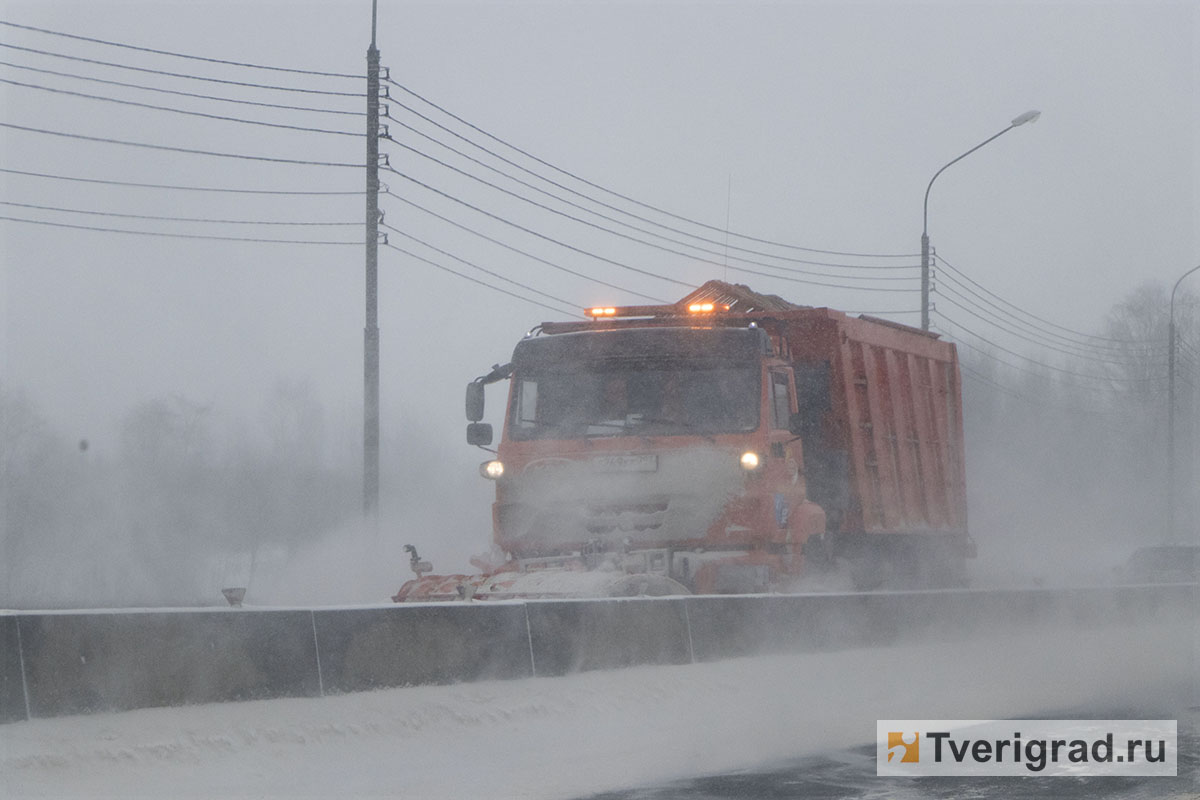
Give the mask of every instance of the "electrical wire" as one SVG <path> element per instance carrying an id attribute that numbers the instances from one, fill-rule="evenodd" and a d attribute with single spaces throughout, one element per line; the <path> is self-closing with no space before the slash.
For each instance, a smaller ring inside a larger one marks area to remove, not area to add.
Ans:
<path id="1" fill-rule="evenodd" d="M 1200 367 L 1200 358 L 1194 354 L 1187 351 L 1179 351 L 1176 357 L 1176 365 L 1188 368 L 1195 368 Z"/>
<path id="2" fill-rule="evenodd" d="M 0 121 L 0 126 L 23 131 L 89 141 L 200 155 L 312 166 L 364 168 L 364 163 L 330 162 L 290 159 L 200 150 L 90 136 L 36 128 Z"/>
<path id="3" fill-rule="evenodd" d="M 427 248 L 462 264 L 536 294 L 567 306 L 577 305 L 571 301 L 563 299 L 517 281 L 439 248 L 419 238 L 391 226 L 385 226 L 391 231 Z"/>
<path id="4" fill-rule="evenodd" d="M 445 132 L 507 164 L 553 186 L 603 207 L 653 226 L 709 244 L 724 248 L 725 252 L 732 250 L 802 264 L 868 270 L 894 270 L 919 269 L 921 265 L 877 265 L 845 264 L 796 258 L 742 247 L 691 233 L 630 212 L 546 177 L 480 144 L 423 114 L 404 103 L 392 98 L 391 103 Z M 389 117 L 397 126 L 405 129 L 489 170 L 566 204 L 618 224 L 685 246 L 697 246 L 670 238 L 605 215 L 540 188 L 469 155 L 393 117 Z M 826 277 L 851 277 L 839 275 L 826 275 Z M 824 273 L 805 273 L 819 275 Z M 717 255 L 722 254 L 705 251 Z"/>
<path id="5" fill-rule="evenodd" d="M 1123 383 L 1147 383 L 1167 380 L 1165 375 L 1148 376 L 1141 378 L 1129 378 L 1088 374 L 1050 365 L 1001 346 L 980 335 L 939 311 L 939 316 L 959 330 L 964 332 L 998 350 L 1049 370 L 1076 377 L 1097 381 Z M 1018 366 L 1011 364 L 965 342 L 961 342 L 961 337 L 957 337 L 961 343 L 998 361 L 1012 368 L 1035 374 L 1032 370 L 1023 370 Z"/>
<path id="6" fill-rule="evenodd" d="M 610 283 L 560 265 L 532 254 L 482 233 L 435 212 L 407 198 L 388 192 L 384 193 L 413 208 L 466 232 L 554 269 L 622 292 L 644 298 L 660 304 L 669 304 L 671 301 L 638 292 L 629 288 Z M 437 248 L 387 223 L 380 223 L 381 227 L 415 241 L 456 260 L 484 271 L 481 267 Z M 890 314 L 913 314 L 920 313 L 920 309 L 911 309 L 895 310 L 847 311 L 847 314 L 881 315 Z M 530 287 L 523 287 L 535 291 Z"/>
<path id="7" fill-rule="evenodd" d="M 786 276 L 773 274 L 708 259 L 699 258 L 691 254 L 645 241 L 596 224 L 530 199 L 456 167 L 402 143 L 393 140 L 393 144 L 430 160 L 458 174 L 488 186 L 507 195 L 559 216 L 569 219 L 589 227 L 665 252 L 684 257 L 692 261 L 723 267 L 739 272 L 809 285 L 860 291 L 918 293 L 920 289 L 881 288 L 819 282 Z M 409 176 L 391 169 L 395 173 L 409 180 L 419 183 Z M 438 191 L 423 183 L 421 185 L 432 191 Z"/>
<path id="8" fill-rule="evenodd" d="M 985 305 L 989 312 L 1011 324 L 1025 328 L 1039 336 L 1049 337 L 1066 346 L 1092 351 L 1093 354 L 1114 355 L 1130 355 L 1130 348 L 1158 349 L 1154 344 L 1129 340 L 1124 344 L 1087 342 L 1076 339 L 1016 316 L 1001 306 L 988 300 L 986 296 L 972 290 L 970 286 L 955 277 L 948 271 L 938 274 L 938 282 L 942 287 L 951 286 L 955 287 L 973 298 L 972 305 L 981 311 Z M 966 302 L 966 297 L 962 294 L 957 295 Z M 942 294 L 940 288 L 937 293 Z"/>
<path id="9" fill-rule="evenodd" d="M 315 240 L 270 239 L 264 238 L 219 236 L 215 235 L 189 234 L 143 231 L 98 227 L 20 218 L 0 215 L 0 220 L 78 230 L 170 238 L 215 240 L 224 241 L 286 244 L 315 245 L 362 246 L 362 241 L 350 242 Z"/>
<path id="10" fill-rule="evenodd" d="M 79 209 L 40 205 L 0 200 L 0 205 L 57 212 L 132 219 L 194 223 L 242 225 L 303 226 L 362 226 L 362 221 L 352 222 L 286 221 L 274 221 L 198 218 L 133 214 Z"/>
<path id="11" fill-rule="evenodd" d="M 554 269 L 606 287 L 664 304 L 669 301 L 622 287 L 618 285 L 560 265 L 532 254 L 475 230 L 428 209 L 406 198 L 388 192 L 389 195 L 412 207 L 459 229 L 472 234 L 480 238 Z M 403 235 L 407 235 L 387 223 L 381 222 L 379 226 Z M 690 284 L 682 284 L 690 288 Z"/>
<path id="12" fill-rule="evenodd" d="M 1149 342 L 1137 342 L 1132 340 L 1107 337 L 1090 334 L 1068 328 L 1037 316 L 1008 301 L 987 289 L 969 277 L 961 270 L 936 253 L 933 257 L 944 266 L 948 268 L 967 282 L 1004 304 L 1018 312 L 1035 320 L 1065 332 L 1089 339 L 1126 344 L 1161 344 L 1162 340 L 1153 340 Z"/>
<path id="13" fill-rule="evenodd" d="M 1015 337 L 1050 350 L 1077 358 L 1097 363 L 1113 365 L 1128 366 L 1137 356 L 1132 356 L 1123 360 L 1115 360 L 1057 346 L 1026 334 L 1020 330 L 1009 327 L 1004 324 L 982 314 L 955 300 L 955 296 L 962 297 L 951 291 L 948 295 L 943 286 L 943 290 L 938 293 L 947 302 L 979 320 Z"/>
<path id="14" fill-rule="evenodd" d="M 365 117 L 367 112 L 361 111 L 338 110 L 322 108 L 271 103 L 196 93 L 126 82 L 110 80 L 89 76 L 34 67 L 0 60 L 0 65 L 33 72 L 120 87 L 193 98 L 283 110 Z"/>
<path id="15" fill-rule="evenodd" d="M 689 283 L 628 265 L 582 249 L 556 239 L 506 219 L 444 192 L 388 166 L 383 169 L 446 199 L 535 237 L 572 251 L 629 271 L 662 281 L 691 289 L 695 288 Z M 397 197 L 394 193 L 387 192 Z"/>
<path id="16" fill-rule="evenodd" d="M 586 274 L 562 266 L 482 233 L 435 212 L 407 198 L 388 192 L 384 193 L 413 208 L 459 229 L 556 270 L 629 294 L 647 299 L 660 304 L 668 304 L 672 302 L 661 298 L 644 294 L 628 288 L 607 282 Z M 379 223 L 382 227 L 426 246 L 442 254 L 484 271 L 481 267 L 437 248 L 387 223 Z M 844 313 L 851 314 L 877 315 L 892 314 L 911 314 L 920 313 L 920 309 L 904 309 L 906 310 L 850 311 Z M 532 291 L 538 291 L 528 287 Z"/>
<path id="17" fill-rule="evenodd" d="M 1008 368 L 1036 377 L 1041 380 L 1049 382 L 1053 378 L 1040 372 L 1007 362 L 984 349 L 964 340 L 953 332 L 932 323 L 930 328 L 954 340 L 958 346 L 965 347 L 972 352 L 996 362 Z"/>
<path id="18" fill-rule="evenodd" d="M 365 79 L 365 75 L 316 71 L 225 60 L 145 47 L 99 39 L 0 20 L 0 25 L 30 31 L 82 41 L 155 54 L 218 64 L 316 76 L 355 79 Z"/>
<path id="19" fill-rule="evenodd" d="M 153 110 L 162 111 L 216 120 L 298 131 L 365 138 L 367 134 L 331 129 L 324 129 L 247 119 L 187 110 L 121 99 L 66 90 L 0 78 L 0 83 L 41 91 Z"/>
<path id="20" fill-rule="evenodd" d="M 88 178 L 27 171 L 4 168 L 0 168 L 0 173 L 4 173 L 55 180 L 127 187 L 187 191 L 247 194 L 296 196 L 345 196 L 364 195 L 366 191 L 300 191 L 188 186 L 167 184 L 155 184 Z"/>
<path id="21" fill-rule="evenodd" d="M 1038 409 L 1052 408 L 1056 410 L 1074 414 L 1077 413 L 1097 416 L 1127 418 L 1130 414 L 1110 410 L 1090 409 L 1053 403 L 1047 403 L 1041 400 L 1035 400 L 999 383 L 976 371 L 966 364 L 959 362 L 959 368 L 964 375 L 978 383 L 988 386 L 1002 393 Z"/>
<path id="22" fill-rule="evenodd" d="M 646 209 L 723 235 L 728 234 L 745 240 L 793 250 L 830 255 L 861 258 L 912 258 L 921 255 L 909 253 L 866 253 L 838 251 L 806 247 L 764 239 L 730 231 L 676 214 L 643 202 L 600 185 L 542 159 L 523 149 L 506 141 L 457 115 L 400 83 L 389 77 L 384 81 L 480 134 L 558 173 L 571 178 L 583 184 Z"/>
<path id="23" fill-rule="evenodd" d="M 580 218 L 525 197 L 409 146 L 393 140 L 394 144 L 455 172 L 539 208 L 595 229 L 659 250 L 717 266 L 730 266 L 727 262 L 702 258 L 634 237 Z M 690 247 L 720 258 L 722 252 L 705 250 L 696 246 L 634 227 L 556 196 L 526 182 L 501 172 L 505 176 L 527 187 L 546 194 L 569 205 L 608 220 L 686 247 Z M 897 277 L 868 277 L 814 272 L 758 262 L 737 259 L 744 262 L 792 273 L 827 277 L 846 280 L 872 280 L 913 281 L 917 276 Z M 489 166 L 446 145 L 440 145 L 482 166 Z M 810 282 L 814 285 L 864 289 L 871 287 L 858 287 Z M 766 273 L 753 273 L 754 274 L 772 276 Z M 409 127 L 401 123 L 396 123 L 403 127 Z"/>
<path id="24" fill-rule="evenodd" d="M 847 310 L 842 313 L 849 315 L 877 316 L 890 315 L 920 314 L 922 309 L 902 309 L 900 310 L 875 310 L 871 311 L 853 310 Z"/>
<path id="25" fill-rule="evenodd" d="M 318 95 L 363 98 L 366 93 L 322 90 L 238 81 L 173 72 L 87 58 L 0 42 L 0 47 L 83 63 L 87 63 L 138 72 L 199 81 L 252 88 Z"/>
<path id="26" fill-rule="evenodd" d="M 384 243 L 384 246 L 408 256 L 418 261 L 440 270 L 514 298 L 548 309 L 557 313 L 564 314 L 582 319 L 581 315 L 560 309 L 490 284 L 486 282 L 455 270 L 413 253 L 405 249 L 390 243 Z"/>
<path id="27" fill-rule="evenodd" d="M 475 164 L 498 174 L 523 186 L 574 208 L 608 221 L 663 240 L 671 243 L 693 248 L 709 255 L 720 257 L 728 252 L 709 250 L 688 242 L 662 235 L 598 212 L 548 191 L 475 158 L 420 131 L 405 123 L 392 118 L 395 124 Z M 863 276 L 815 272 L 745 259 L 740 257 L 735 260 L 760 266 L 814 276 L 853 280 L 913 280 L 916 276 L 889 277 Z M 897 265 L 882 267 L 874 267 L 867 265 L 840 264 L 787 258 L 788 261 L 820 266 L 843 267 L 849 269 L 917 269 L 920 265 Z M 507 191 L 491 183 L 477 178 L 469 173 L 460 170 L 423 152 L 396 142 L 400 146 L 410 150 L 416 154 L 443 166 L 475 179 L 501 191 Z M 660 246 L 599 226 L 594 226 L 604 231 L 653 247 Z M 697 240 L 721 247 L 723 243 L 696 236 L 691 236 Z M 514 197 L 524 199 L 544 209 L 559 213 L 548 207 L 512 193 Z M 570 219 L 590 225 L 594 224 L 567 214 Z M 686 236 L 690 236 L 685 232 L 677 231 Z M 639 218 L 653 225 L 655 223 Z M 724 263 L 710 261 L 707 263 Z M 763 253 L 769 257 L 776 257 Z M 675 229 L 663 227 L 669 230 Z"/>

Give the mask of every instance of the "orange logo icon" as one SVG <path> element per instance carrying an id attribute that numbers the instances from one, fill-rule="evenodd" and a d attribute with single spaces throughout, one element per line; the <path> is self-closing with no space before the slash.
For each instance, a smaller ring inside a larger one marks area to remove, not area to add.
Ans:
<path id="1" fill-rule="evenodd" d="M 888 732 L 888 747 L 887 760 L 890 764 L 897 755 L 901 757 L 897 760 L 902 763 L 914 763 L 919 762 L 919 733 Z"/>

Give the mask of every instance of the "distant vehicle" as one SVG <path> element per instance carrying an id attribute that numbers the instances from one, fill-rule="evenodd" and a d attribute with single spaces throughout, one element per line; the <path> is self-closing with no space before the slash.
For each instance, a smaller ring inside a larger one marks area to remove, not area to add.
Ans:
<path id="1" fill-rule="evenodd" d="M 804 569 L 846 562 L 857 586 L 959 586 L 966 581 L 965 559 L 976 554 L 967 530 L 961 390 L 956 348 L 935 334 L 887 320 L 796 304 L 735 284 L 711 281 L 672 305 L 589 308 L 584 321 L 543 323 L 517 344 L 511 360 L 472 382 L 467 390 L 468 443 L 484 447 L 492 442 L 492 426 L 482 423 L 484 385 L 509 380 L 507 413 L 496 457 L 480 466 L 483 476 L 496 482 L 492 563 L 473 561 L 483 575 L 417 575 L 396 594 L 395 601 L 520 597 L 588 597 L 633 594 L 713 594 L 787 591 Z"/>
<path id="2" fill-rule="evenodd" d="M 1120 581 L 1128 583 L 1193 583 L 1200 580 L 1200 545 L 1163 545 L 1141 548 L 1134 552 L 1125 564 L 1117 570 Z"/>

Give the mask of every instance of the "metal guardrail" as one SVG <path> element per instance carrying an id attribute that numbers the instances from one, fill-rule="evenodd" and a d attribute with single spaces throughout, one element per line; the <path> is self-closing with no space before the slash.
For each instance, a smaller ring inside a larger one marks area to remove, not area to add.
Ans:
<path id="1" fill-rule="evenodd" d="M 0 615 L 0 722 L 161 706 L 333 694 L 403 686 L 561 675 L 575 671 L 652 664 L 680 664 L 767 653 L 835 650 L 933 640 L 950 640 L 1056 624 L 1084 627 L 1137 623 L 1173 613 L 1197 615 L 1200 585 L 1172 585 L 1054 589 L 684 597 L 402 605 L 383 607 L 282 610 L 229 609 L 13 613 Z"/>

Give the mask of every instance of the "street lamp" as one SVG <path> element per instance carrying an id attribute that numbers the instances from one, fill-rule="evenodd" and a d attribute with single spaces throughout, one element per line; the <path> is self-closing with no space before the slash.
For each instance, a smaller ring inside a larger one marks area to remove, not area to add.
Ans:
<path id="1" fill-rule="evenodd" d="M 1175 533 L 1176 506 L 1174 473 L 1175 461 L 1175 445 L 1174 428 L 1175 406 L 1175 362 L 1176 338 L 1174 312 L 1176 291 L 1184 278 L 1200 269 L 1200 264 L 1182 274 L 1176 282 L 1171 292 L 1168 343 L 1168 425 L 1167 438 L 1168 442 L 1167 461 L 1168 520 L 1167 536 L 1169 540 Z"/>
<path id="2" fill-rule="evenodd" d="M 929 193 L 936 178 L 949 167 L 1014 128 L 1037 120 L 1042 112 L 1035 110 L 1030 110 L 1013 119 L 1009 126 L 949 162 L 936 172 L 930 181 L 925 194 L 923 229 L 921 242 L 922 264 L 922 298 L 921 321 L 923 330 L 929 330 L 930 259 L 930 253 L 928 231 L 928 205 Z"/>

